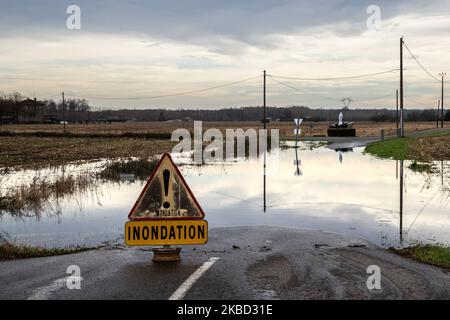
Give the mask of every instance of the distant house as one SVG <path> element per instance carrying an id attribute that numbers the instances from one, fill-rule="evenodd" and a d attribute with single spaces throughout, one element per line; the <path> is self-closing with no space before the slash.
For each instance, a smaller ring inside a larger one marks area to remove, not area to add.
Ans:
<path id="1" fill-rule="evenodd" d="M 17 124 L 19 121 L 19 117 L 23 120 L 21 121 L 30 122 L 35 122 L 37 121 L 37 117 L 38 115 L 43 113 L 45 105 L 45 103 L 36 100 L 36 98 L 32 99 L 28 98 L 18 103 L 17 107 L 16 116 L 16 120 Z"/>

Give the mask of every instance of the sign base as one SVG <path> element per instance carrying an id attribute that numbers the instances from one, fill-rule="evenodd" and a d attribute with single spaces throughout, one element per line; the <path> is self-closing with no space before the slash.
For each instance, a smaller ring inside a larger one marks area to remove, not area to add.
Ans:
<path id="1" fill-rule="evenodd" d="M 174 248 L 169 246 L 165 246 L 161 248 L 156 248 L 152 249 L 154 255 L 152 260 L 156 262 L 174 262 L 179 261 L 181 260 L 180 251 L 181 253 L 181 248 Z"/>

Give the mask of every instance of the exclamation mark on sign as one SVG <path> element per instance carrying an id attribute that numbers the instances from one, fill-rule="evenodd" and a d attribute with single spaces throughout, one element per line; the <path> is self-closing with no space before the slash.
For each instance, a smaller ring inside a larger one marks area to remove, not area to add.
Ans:
<path id="1" fill-rule="evenodd" d="M 166 200 L 167 199 L 169 190 L 170 172 L 167 168 L 163 172 L 164 191 L 164 192 Z M 170 204 L 168 201 L 164 201 L 163 206 L 166 209 L 170 208 Z"/>

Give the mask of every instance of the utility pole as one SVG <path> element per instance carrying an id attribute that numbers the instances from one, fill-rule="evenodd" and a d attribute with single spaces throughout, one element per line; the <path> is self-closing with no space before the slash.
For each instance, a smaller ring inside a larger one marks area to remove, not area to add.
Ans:
<path id="1" fill-rule="evenodd" d="M 263 74 L 263 125 L 264 127 L 262 128 L 266 129 L 266 72 L 264 69 Z"/>
<path id="2" fill-rule="evenodd" d="M 447 74 L 443 72 L 438 75 L 440 75 L 442 80 L 441 81 L 441 128 L 443 128 L 444 116 L 444 76 Z"/>
<path id="3" fill-rule="evenodd" d="M 397 134 L 398 136 L 399 122 L 399 109 L 398 111 L 399 105 L 399 93 L 397 88 L 396 93 L 396 122 Z"/>
<path id="4" fill-rule="evenodd" d="M 65 113 L 65 96 L 63 91 L 62 93 L 62 100 L 63 116 L 63 130 L 64 134 L 66 132 L 66 128 Z"/>
<path id="5" fill-rule="evenodd" d="M 439 126 L 440 112 L 441 114 L 440 105 L 440 100 L 438 100 L 437 107 L 436 123 L 436 128 L 440 127 Z"/>
<path id="6" fill-rule="evenodd" d="M 263 74 L 263 126 L 265 134 L 264 135 L 265 142 L 264 145 L 266 146 L 264 150 L 264 154 L 263 173 L 263 210 L 265 213 L 267 208 L 266 205 L 266 159 L 267 143 L 266 124 L 266 72 L 264 69 Z"/>
<path id="7" fill-rule="evenodd" d="M 403 109 L 404 105 L 402 104 L 404 103 L 403 96 L 403 37 L 401 37 L 400 40 L 400 117 L 401 127 L 400 132 L 401 132 L 400 136 L 404 138 L 404 116 Z"/>

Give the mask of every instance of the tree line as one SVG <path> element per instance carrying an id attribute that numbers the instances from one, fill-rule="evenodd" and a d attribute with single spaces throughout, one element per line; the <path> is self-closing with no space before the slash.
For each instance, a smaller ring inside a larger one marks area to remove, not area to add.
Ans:
<path id="1" fill-rule="evenodd" d="M 17 92 L 7 94 L 0 94 L 0 123 L 54 123 L 62 121 L 73 122 L 104 121 L 189 121 L 193 120 L 212 121 L 262 121 L 263 108 L 259 106 L 252 106 L 216 109 L 211 107 L 192 109 L 167 109 L 163 108 L 153 109 L 128 109 L 93 111 L 91 106 L 86 99 L 67 99 L 63 105 L 62 100 L 56 101 L 49 99 L 40 101 L 28 98 Z M 266 107 L 266 115 L 269 121 L 291 121 L 295 118 L 303 118 L 309 121 L 337 121 L 339 112 L 343 111 L 345 121 L 374 121 L 378 122 L 389 121 L 396 121 L 398 116 L 396 110 L 385 108 L 381 109 L 317 108 L 313 109 L 305 106 L 290 106 L 288 107 Z M 405 109 L 405 120 L 410 121 L 436 121 L 438 117 L 437 109 Z M 450 122 L 450 112 L 446 111 L 445 120 Z"/>
<path id="2" fill-rule="evenodd" d="M 23 96 L 20 92 L 15 92 L 11 93 L 0 93 L 0 123 L 33 123 L 69 121 L 77 121 L 90 116 L 89 114 L 91 107 L 86 99 L 66 99 L 64 105 L 62 101 L 55 101 L 52 99 L 41 100 L 33 99 Z"/>
<path id="3" fill-rule="evenodd" d="M 176 109 L 178 110 L 156 109 L 130 110 L 128 109 L 99 111 L 95 113 L 97 117 L 104 119 L 132 119 L 138 121 L 178 121 L 183 120 L 188 121 L 192 120 L 213 121 L 260 121 L 263 117 L 263 108 L 258 106 L 251 106 L 249 107 L 244 107 L 217 109 Z M 288 107 L 266 107 L 266 115 L 270 121 L 291 121 L 295 118 L 302 118 L 309 121 L 337 121 L 339 112 L 344 112 L 344 121 L 371 121 L 380 122 L 397 120 L 397 114 L 396 110 L 388 109 L 348 109 L 350 108 L 336 109 L 326 108 L 314 109 L 303 106 L 292 106 Z M 405 111 L 405 119 L 408 121 L 436 121 L 438 116 L 437 110 L 427 109 L 409 109 Z M 447 111 L 445 115 L 446 121 L 450 121 L 450 112 Z"/>

